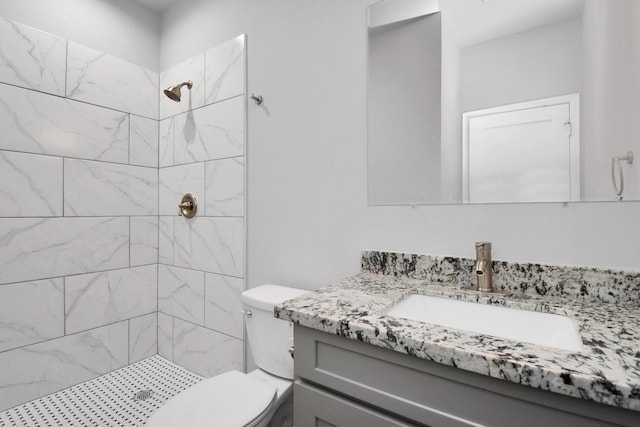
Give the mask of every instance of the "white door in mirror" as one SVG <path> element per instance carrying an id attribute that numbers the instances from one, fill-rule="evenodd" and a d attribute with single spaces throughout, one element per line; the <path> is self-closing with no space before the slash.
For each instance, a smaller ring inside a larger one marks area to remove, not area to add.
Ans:
<path id="1" fill-rule="evenodd" d="M 560 202 L 580 200 L 579 147 L 579 98 L 577 94 L 508 105 L 464 114 L 465 155 L 464 182 L 465 201 L 475 203 L 525 202 Z"/>

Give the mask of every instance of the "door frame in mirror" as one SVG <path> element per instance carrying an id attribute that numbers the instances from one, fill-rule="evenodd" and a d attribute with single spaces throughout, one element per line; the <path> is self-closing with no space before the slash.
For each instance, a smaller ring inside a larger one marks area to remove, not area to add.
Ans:
<path id="1" fill-rule="evenodd" d="M 469 170 L 470 163 L 469 158 L 470 147 L 469 146 L 469 122 L 473 118 L 514 111 L 565 104 L 569 104 L 570 116 L 569 124 L 571 128 L 569 140 L 570 184 L 570 188 L 571 196 L 569 201 L 580 201 L 581 189 L 581 183 L 580 172 L 581 168 L 580 149 L 580 94 L 569 94 L 560 96 L 523 102 L 468 112 L 462 113 L 462 177 L 463 203 L 467 204 L 470 203 L 470 193 Z"/>

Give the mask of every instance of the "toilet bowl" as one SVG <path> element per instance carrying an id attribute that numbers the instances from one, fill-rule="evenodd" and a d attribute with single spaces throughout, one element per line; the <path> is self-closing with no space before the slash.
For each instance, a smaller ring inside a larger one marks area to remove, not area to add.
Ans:
<path id="1" fill-rule="evenodd" d="M 244 305 L 247 335 L 251 345 L 252 355 L 259 368 L 247 374 L 237 371 L 230 371 L 205 380 L 176 395 L 159 408 L 147 422 L 146 427 L 174 427 L 178 426 L 201 427 L 207 426 L 228 427 L 260 427 L 267 426 L 276 413 L 280 413 L 279 419 L 291 417 L 292 409 L 284 406 L 291 404 L 293 364 L 289 349 L 293 344 L 293 324 L 273 317 L 273 305 L 309 292 L 303 290 L 273 285 L 263 285 L 244 292 L 241 297 Z M 281 422 L 280 425 L 293 425 L 291 420 Z"/>

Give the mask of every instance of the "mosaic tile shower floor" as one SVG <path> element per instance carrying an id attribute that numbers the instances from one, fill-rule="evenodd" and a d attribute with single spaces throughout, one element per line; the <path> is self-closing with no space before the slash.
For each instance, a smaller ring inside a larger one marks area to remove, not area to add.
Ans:
<path id="1" fill-rule="evenodd" d="M 0 427 L 81 427 L 110 427 L 114 426 L 131 427 L 144 426 L 147 420 L 165 401 L 185 389 L 203 380 L 203 378 L 157 355 L 91 380 L 12 408 L 0 413 Z M 151 389 L 151 393 L 144 392 Z"/>

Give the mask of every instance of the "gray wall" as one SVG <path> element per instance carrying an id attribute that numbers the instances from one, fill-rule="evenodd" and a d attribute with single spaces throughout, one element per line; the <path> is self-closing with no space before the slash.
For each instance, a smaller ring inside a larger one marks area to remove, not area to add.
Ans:
<path id="1" fill-rule="evenodd" d="M 634 236 L 640 232 L 640 203 L 548 204 L 398 207 L 368 207 L 366 201 L 366 52 L 365 1 L 319 1 L 284 0 L 276 2 L 219 0 L 190 0 L 164 16 L 161 62 L 166 65 L 175 64 L 211 44 L 242 32 L 248 34 L 249 90 L 265 96 L 263 108 L 250 104 L 248 110 L 248 287 L 270 282 L 309 288 L 313 288 L 359 271 L 359 253 L 362 248 L 395 250 L 473 257 L 475 240 L 493 240 L 495 259 L 593 266 L 639 268 Z"/>
<path id="2" fill-rule="evenodd" d="M 640 2 L 629 0 L 610 2 L 599 0 L 588 0 L 585 7 L 584 20 L 584 32 L 585 48 L 584 52 L 585 86 L 583 101 L 583 135 L 582 166 L 593 172 L 584 179 L 583 188 L 584 197 L 589 200 L 613 200 L 615 196 L 611 185 L 611 157 L 620 156 L 631 150 L 638 156 L 640 152 L 640 141 L 637 130 L 637 119 L 640 114 L 640 38 Z M 622 164 L 625 182 L 624 199 L 640 199 L 640 167 L 636 159 L 633 165 Z"/>
<path id="3" fill-rule="evenodd" d="M 640 226 L 634 215 L 636 205 L 581 204 L 564 207 L 556 205 L 427 206 L 413 209 L 398 207 L 366 207 L 366 31 L 364 23 L 365 2 L 317 2 L 285 1 L 267 5 L 261 2 L 187 1 L 186 6 L 173 10 L 173 19 L 163 21 L 162 62 L 168 64 L 180 61 L 188 52 L 173 49 L 177 44 L 193 50 L 199 45 L 196 34 L 213 41 L 243 30 L 248 34 L 249 89 L 265 96 L 264 109 L 249 105 L 248 286 L 272 282 L 312 288 L 359 270 L 359 251 L 364 247 L 467 256 L 473 256 L 473 240 L 493 239 L 496 259 L 638 268 L 637 260 L 631 254 L 632 241 L 624 228 Z M 322 96 L 309 103 L 301 95 L 311 88 Z M 596 250 L 595 241 L 615 242 L 606 253 Z M 626 225 L 603 226 L 605 218 L 607 223 Z"/>
<path id="4" fill-rule="evenodd" d="M 440 202 L 441 154 L 440 120 L 441 102 L 441 21 L 440 14 L 437 13 L 371 29 L 369 33 L 368 112 L 368 151 L 369 203 L 376 205 L 406 204 L 408 199 L 415 203 Z"/>
<path id="5" fill-rule="evenodd" d="M 462 112 L 470 111 L 519 102 L 581 92 L 582 88 L 582 27 L 580 18 L 569 20 L 471 46 L 461 48 L 460 91 Z"/>
<path id="6" fill-rule="evenodd" d="M 262 107 L 248 105 L 248 287 L 269 282 L 314 288 L 359 270 L 359 253 L 362 248 L 396 250 L 472 257 L 474 240 L 493 240 L 495 259 L 639 269 L 634 238 L 640 230 L 640 203 L 580 203 L 567 206 L 551 204 L 403 207 L 367 207 L 366 200 L 366 42 L 365 9 L 370 0 L 340 1 L 282 0 L 277 2 L 220 0 L 188 0 L 163 15 L 160 58 L 161 68 L 166 69 L 216 44 L 242 33 L 248 34 L 249 90 L 266 96 Z M 102 37 L 102 43 L 117 45 L 116 38 Z M 43 9 L 35 6 L 30 9 L 30 16 Z M 15 0 L 2 6 L 20 4 Z"/>
<path id="7" fill-rule="evenodd" d="M 441 109 L 442 159 L 442 164 L 447 167 L 441 167 L 442 201 L 450 203 L 460 202 L 462 198 L 462 130 L 460 112 L 460 49 L 452 33 L 445 14 L 442 20 L 442 80 L 441 97 L 442 105 Z"/>

